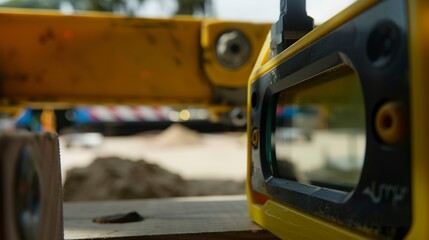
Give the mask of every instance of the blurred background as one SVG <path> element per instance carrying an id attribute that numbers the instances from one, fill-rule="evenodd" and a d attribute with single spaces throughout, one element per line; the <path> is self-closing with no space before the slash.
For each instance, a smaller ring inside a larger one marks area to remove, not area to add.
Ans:
<path id="1" fill-rule="evenodd" d="M 75 12 L 90 11 L 97 11 L 112 12 L 123 15 L 127 15 L 141 17 L 171 17 L 175 15 L 190 15 L 194 17 L 210 17 L 227 20 L 239 20 L 257 22 L 273 22 L 278 20 L 280 0 L 270 0 L 266 1 L 258 0 L 0 0 L 1 7 L 37 8 L 50 9 L 58 9 L 64 13 L 70 14 Z M 316 24 L 320 24 L 328 19 L 355 1 L 356 0 L 307 0 L 307 13 L 314 18 Z"/>
<path id="2" fill-rule="evenodd" d="M 191 107 L 161 106 L 93 105 L 91 106 L 78 106 L 72 109 L 34 108 L 24 108 L 18 115 L 11 119 L 4 116 L 0 118 L 0 127 L 2 131 L 21 129 L 36 131 L 53 131 L 58 133 L 60 137 L 61 159 L 65 201 L 147 198 L 204 195 L 245 194 L 246 160 L 246 146 L 247 142 L 245 114 L 235 109 L 229 112 L 227 117 L 213 121 L 213 116 L 209 109 Z M 169 18 L 178 15 L 189 15 L 196 18 L 213 18 L 225 20 L 238 20 L 256 22 L 274 22 L 278 19 L 280 1 L 244 0 L 50 0 L 0 0 L 0 7 L 55 9 L 65 14 L 72 14 L 87 11 L 100 11 L 135 17 L 150 17 Z M 339 1 L 327 0 L 307 0 L 307 13 L 315 19 L 316 24 L 322 23 L 354 1 L 350 0 Z M 288 137 L 303 137 L 298 134 Z"/>

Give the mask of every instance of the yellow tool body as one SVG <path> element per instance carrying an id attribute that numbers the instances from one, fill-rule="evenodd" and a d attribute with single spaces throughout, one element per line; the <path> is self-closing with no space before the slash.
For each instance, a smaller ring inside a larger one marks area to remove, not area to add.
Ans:
<path id="1" fill-rule="evenodd" d="M 317 211 L 315 206 L 309 204 L 306 210 L 296 203 L 295 197 L 280 193 L 282 188 L 274 188 L 269 184 L 289 184 L 290 181 L 280 181 L 274 170 L 268 166 L 276 158 L 273 140 L 276 129 L 270 126 L 276 122 L 271 120 L 274 113 L 266 106 L 273 103 L 267 100 L 278 86 L 287 86 L 280 82 L 293 75 L 306 76 L 305 73 L 297 71 L 289 75 L 283 73 L 296 66 L 287 62 L 296 63 L 293 59 L 298 58 L 309 66 L 314 63 L 300 56 L 304 55 L 309 58 L 319 54 L 315 45 L 319 46 L 323 57 L 324 46 L 320 41 L 342 27 L 351 22 L 356 22 L 354 31 L 359 32 L 359 16 L 386 2 L 369 0 L 356 2 L 323 24 L 317 27 L 288 48 L 270 59 L 270 35 L 268 35 L 249 80 L 248 97 L 248 147 L 247 192 L 250 216 L 254 221 L 283 239 L 369 239 L 383 237 L 387 238 L 398 237 L 410 239 L 427 239 L 429 235 L 426 225 L 429 216 L 428 207 L 428 191 L 426 185 L 428 173 L 427 157 L 429 154 L 427 146 L 429 131 L 427 125 L 429 113 L 427 94 L 429 88 L 427 78 L 429 49 L 426 43 L 429 39 L 429 4 L 424 1 L 401 1 L 403 7 L 401 11 L 406 17 L 406 24 L 401 26 L 407 30 L 404 34 L 405 38 L 401 40 L 407 51 L 400 61 L 405 63 L 401 67 L 409 66 L 406 77 L 409 84 L 409 102 L 405 99 L 407 114 L 393 108 L 388 108 L 390 104 L 384 104 L 392 113 L 389 120 L 399 120 L 393 123 L 395 139 L 385 138 L 379 133 L 375 122 L 378 116 L 374 110 L 366 110 L 367 138 L 373 138 L 383 146 L 410 146 L 410 156 L 400 159 L 410 167 L 410 173 L 404 167 L 404 175 L 409 174 L 410 191 L 402 188 L 403 192 L 409 191 L 410 203 L 409 213 L 404 213 L 410 218 L 408 227 L 400 233 L 386 232 L 377 228 L 367 227 L 366 223 L 358 224 L 352 221 L 342 220 L 336 215 L 323 214 L 324 208 L 329 209 L 330 204 L 320 205 Z M 365 99 L 370 99 L 371 94 L 378 94 L 365 84 L 365 73 L 359 72 L 359 63 L 351 61 L 340 51 L 339 55 L 347 66 L 351 66 L 361 81 L 365 93 Z M 324 90 L 319 91 L 316 87 L 307 92 L 307 99 L 313 100 L 322 97 L 328 102 L 335 102 L 335 96 L 331 96 Z M 348 193 L 336 203 L 345 211 L 349 211 L 348 207 L 341 207 L 354 197 L 355 193 L 361 191 L 364 195 L 371 191 L 362 191 L 358 183 L 355 190 Z M 379 159 L 366 157 L 360 181 L 364 181 L 371 162 L 386 161 L 390 159 Z M 388 63 L 373 61 L 374 72 L 391 71 Z M 372 206 L 376 208 L 389 208 L 397 214 L 395 204 L 382 206 L 377 199 Z M 360 209 L 369 215 L 374 210 L 355 205 L 356 209 Z M 309 184 L 305 183 L 296 188 L 296 192 L 302 192 Z M 397 103 L 393 94 L 391 98 L 387 97 L 383 101 Z M 264 95 L 256 90 L 266 87 L 268 94 Z M 356 43 L 355 52 L 370 52 L 369 50 L 358 48 Z M 315 201 L 311 191 L 306 201 Z M 338 89 L 331 89 L 333 94 L 345 86 L 337 85 Z M 381 192 L 388 188 L 387 184 L 378 189 Z M 367 155 L 371 156 L 371 147 L 367 147 Z M 387 170 L 376 173 L 381 176 L 386 174 Z M 313 46 L 311 54 L 304 51 Z M 396 138 L 400 139 L 401 143 L 393 142 Z M 374 199 L 376 191 L 369 194 Z M 384 197 L 388 198 L 389 194 L 386 190 Z M 323 187 L 315 191 L 326 191 Z M 407 121 L 411 122 L 407 131 Z M 300 89 L 292 85 L 291 89 Z M 344 31 L 344 36 L 351 32 Z M 356 38 L 363 35 L 355 34 Z M 374 220 L 368 218 L 368 223 Z M 298 100 L 304 102 L 305 98 Z M 350 215 L 349 219 L 356 217 Z M 371 43 L 370 37 L 367 44 Z M 328 194 L 323 197 L 329 198 Z M 342 214 L 338 211 L 338 216 Z"/>

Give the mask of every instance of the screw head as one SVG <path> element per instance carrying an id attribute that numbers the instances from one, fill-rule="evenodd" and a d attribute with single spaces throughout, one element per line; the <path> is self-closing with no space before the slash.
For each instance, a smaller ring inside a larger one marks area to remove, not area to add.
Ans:
<path id="1" fill-rule="evenodd" d="M 220 64 L 228 68 L 237 68 L 245 64 L 249 60 L 251 53 L 251 45 L 247 37 L 241 32 L 236 30 L 231 30 L 233 31 L 228 31 L 221 34 L 216 43 L 215 53 L 217 59 Z"/>

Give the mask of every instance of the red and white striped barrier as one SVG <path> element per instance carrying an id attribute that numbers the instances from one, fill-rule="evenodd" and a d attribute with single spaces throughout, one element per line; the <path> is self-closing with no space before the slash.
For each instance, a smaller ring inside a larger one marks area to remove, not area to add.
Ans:
<path id="1" fill-rule="evenodd" d="M 173 109 L 170 107 L 159 107 L 137 106 L 123 106 L 119 105 L 117 106 L 95 106 L 87 107 L 90 119 L 94 122 L 129 122 L 152 121 L 169 121 L 169 114 Z"/>

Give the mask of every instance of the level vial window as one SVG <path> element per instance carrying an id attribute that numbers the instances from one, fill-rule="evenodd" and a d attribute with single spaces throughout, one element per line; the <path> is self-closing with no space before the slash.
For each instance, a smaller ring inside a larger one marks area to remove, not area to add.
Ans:
<path id="1" fill-rule="evenodd" d="M 364 163 L 365 145 L 365 111 L 362 91 L 358 76 L 347 65 L 340 65 L 294 86 L 287 88 L 274 96 L 277 100 L 272 141 L 273 141 L 275 161 L 273 162 L 274 176 L 280 178 L 318 186 L 331 188 L 344 191 L 349 191 L 355 188 L 358 183 Z"/>

